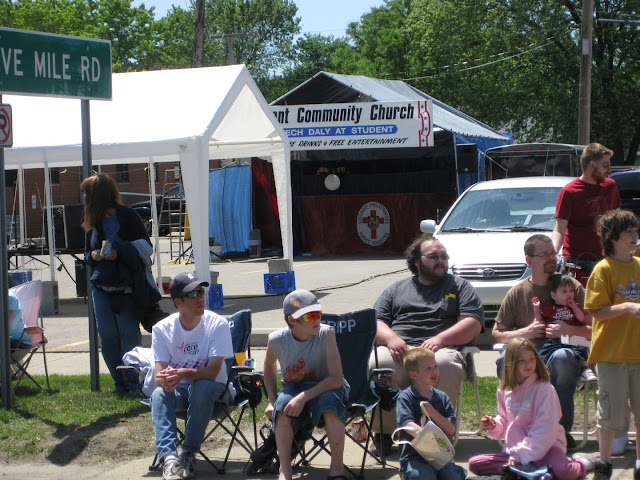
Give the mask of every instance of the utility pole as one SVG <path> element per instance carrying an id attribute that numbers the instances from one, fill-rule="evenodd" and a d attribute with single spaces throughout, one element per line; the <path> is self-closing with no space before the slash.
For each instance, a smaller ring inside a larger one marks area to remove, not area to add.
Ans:
<path id="1" fill-rule="evenodd" d="M 583 0 L 580 53 L 580 75 L 579 98 L 578 135 L 578 145 L 587 145 L 590 141 L 591 95 L 591 77 L 592 55 L 593 25 L 593 20 L 594 0 Z"/>
<path id="2" fill-rule="evenodd" d="M 213 36 L 209 37 L 210 40 L 221 39 L 226 39 L 228 46 L 228 65 L 234 65 L 235 63 L 233 45 L 234 38 L 245 37 L 251 36 L 247 33 L 240 33 L 238 34 L 225 34 Z"/>
<path id="3" fill-rule="evenodd" d="M 205 0 L 197 0 L 195 10 L 195 33 L 194 44 L 193 67 L 197 68 L 203 66 L 204 54 L 203 50 L 204 38 L 205 7 Z"/>

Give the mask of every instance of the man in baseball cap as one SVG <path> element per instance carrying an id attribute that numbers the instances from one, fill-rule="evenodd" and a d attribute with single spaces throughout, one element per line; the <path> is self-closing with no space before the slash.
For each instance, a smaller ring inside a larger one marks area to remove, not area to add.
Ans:
<path id="1" fill-rule="evenodd" d="M 322 312 L 322 308 L 314 294 L 306 290 L 298 289 L 288 294 L 285 298 L 283 304 L 283 311 L 285 315 L 285 320 L 287 315 L 291 315 L 296 320 L 306 313 L 311 312 Z"/>
<path id="2" fill-rule="evenodd" d="M 344 478 L 343 452 L 344 448 L 345 423 L 349 415 L 346 407 L 348 403 L 349 385 L 344 379 L 334 328 L 321 323 L 322 308 L 314 294 L 306 290 L 299 289 L 288 294 L 284 299 L 283 310 L 287 326 L 270 334 L 264 361 L 264 377 L 268 400 L 268 405 L 265 411 L 266 416 L 272 419 L 280 463 L 279 479 L 290 480 L 292 476 L 291 449 L 283 446 L 291 446 L 295 429 L 301 428 L 310 419 L 316 427 L 323 422 L 329 439 L 331 458 L 328 474 L 330 478 Z M 277 384 L 278 362 L 282 373 L 282 390 L 278 393 Z"/>
<path id="3" fill-rule="evenodd" d="M 180 273 L 174 277 L 170 284 L 170 293 L 172 300 L 179 298 L 181 294 L 191 292 L 201 286 L 208 287 L 209 283 L 205 281 L 201 281 L 192 273 L 183 272 L 185 273 Z"/>
<path id="4" fill-rule="evenodd" d="M 229 324 L 226 319 L 209 310 L 205 310 L 205 289 L 210 283 L 199 280 L 193 273 L 180 273 L 174 277 L 170 285 L 170 295 L 178 312 L 155 324 L 152 331 L 152 349 L 155 365 L 155 381 L 158 386 L 151 396 L 151 407 L 158 457 L 163 461 L 163 480 L 181 480 L 194 477 L 195 468 L 195 454 L 199 451 L 216 402 L 219 398 L 231 402 L 234 389 L 226 389 L 227 375 L 224 360 L 233 357 L 233 348 Z M 175 417 L 176 410 L 187 410 L 187 426 L 181 451 L 178 457 Z"/>

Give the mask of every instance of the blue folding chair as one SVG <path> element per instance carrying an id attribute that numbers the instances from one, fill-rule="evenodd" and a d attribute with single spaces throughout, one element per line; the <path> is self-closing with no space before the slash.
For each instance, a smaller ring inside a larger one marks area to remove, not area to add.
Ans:
<path id="1" fill-rule="evenodd" d="M 331 314 L 323 313 L 321 322 L 333 327 L 336 333 L 337 346 L 340 353 L 343 373 L 351 388 L 348 407 L 349 415 L 347 426 L 353 421 L 364 422 L 366 433 L 366 439 L 362 441 L 356 439 L 347 428 L 345 437 L 349 438 L 363 450 L 362 463 L 358 474 L 354 473 L 348 466 L 344 468 L 355 478 L 364 478 L 363 472 L 367 457 L 371 457 L 378 463 L 383 463 L 382 459 L 369 448 L 373 438 L 371 428 L 373 416 L 366 417 L 380 401 L 380 397 L 375 393 L 371 380 L 378 371 L 369 376 L 369 358 L 374 346 L 377 328 L 376 314 L 374 309 L 365 309 L 358 311 L 341 314 Z M 322 438 L 309 437 L 313 444 L 310 449 L 306 450 L 303 445 L 297 445 L 301 451 L 301 458 L 295 465 L 307 465 L 319 454 L 324 451 L 330 454 L 326 433 Z"/>

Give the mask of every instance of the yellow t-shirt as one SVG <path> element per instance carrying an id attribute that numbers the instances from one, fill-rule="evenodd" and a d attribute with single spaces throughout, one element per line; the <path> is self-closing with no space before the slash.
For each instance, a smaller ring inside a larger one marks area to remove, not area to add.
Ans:
<path id="1" fill-rule="evenodd" d="M 585 309 L 592 312 L 596 311 L 602 308 L 627 302 L 640 303 L 640 259 L 633 257 L 632 263 L 622 263 L 607 257 L 597 264 L 589 278 L 586 292 Z M 640 363 L 640 319 L 626 313 L 600 322 L 594 317 L 592 331 L 591 349 L 588 361 L 592 363 L 605 362 L 630 363 Z"/>

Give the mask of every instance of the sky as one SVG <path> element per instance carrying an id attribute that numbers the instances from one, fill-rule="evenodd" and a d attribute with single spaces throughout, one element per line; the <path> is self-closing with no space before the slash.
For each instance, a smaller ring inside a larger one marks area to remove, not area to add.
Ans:
<path id="1" fill-rule="evenodd" d="M 343 36 L 349 23 L 360 19 L 361 15 L 368 12 L 373 8 L 383 4 L 385 0 L 293 0 L 298 8 L 297 16 L 301 18 L 301 33 L 318 33 L 326 36 L 331 35 L 335 37 Z M 147 8 L 154 6 L 156 19 L 165 16 L 166 12 L 174 5 L 188 10 L 191 0 L 134 0 L 132 4 L 137 5 L 144 3 Z"/>

